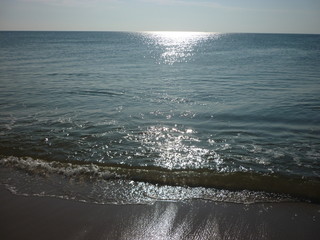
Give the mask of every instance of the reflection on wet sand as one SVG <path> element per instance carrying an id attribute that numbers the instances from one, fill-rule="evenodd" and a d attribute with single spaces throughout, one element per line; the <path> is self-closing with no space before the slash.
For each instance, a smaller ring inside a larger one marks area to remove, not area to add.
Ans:
<path id="1" fill-rule="evenodd" d="M 308 239 L 316 239 L 316 232 L 320 232 L 316 228 L 316 222 L 319 221 L 320 213 L 313 212 L 314 216 L 311 217 L 313 211 L 311 205 L 306 205 L 294 203 L 290 204 L 255 204 L 251 205 L 218 203 L 199 201 L 194 201 L 189 203 L 165 202 L 158 202 L 151 206 L 139 206 L 130 213 L 128 219 L 128 212 L 121 216 L 121 225 L 117 226 L 111 236 L 120 239 L 170 239 L 174 240 L 183 239 L 201 240 L 206 239 L 297 239 L 304 239 L 308 234 Z M 308 228 L 308 232 L 304 232 L 305 228 Z M 312 206 L 315 207 L 319 209 L 319 206 Z"/>
<path id="2" fill-rule="evenodd" d="M 129 205 L 107 205 L 91 204 L 46 197 L 28 197 L 14 195 L 0 187 L 0 212 L 2 221 L 0 225 L 1 239 L 36 239 L 101 240 L 110 239 L 141 240 L 146 239 L 151 240 L 155 239 L 168 240 L 184 239 L 188 240 L 207 239 L 298 239 L 317 239 L 320 234 L 319 224 L 320 218 L 320 205 L 301 203 L 281 203 L 239 204 L 206 202 L 201 200 L 195 200 L 187 202 L 157 202 L 152 205 L 133 204 Z"/>
<path id="3" fill-rule="evenodd" d="M 221 209 L 228 210 L 228 208 L 222 204 L 222 209 L 219 208 L 205 209 L 198 208 L 201 207 L 188 204 L 178 207 L 177 203 L 156 203 L 154 211 L 147 211 L 140 214 L 134 214 L 130 220 L 126 219 L 123 219 L 122 226 L 124 230 L 120 235 L 120 239 L 139 239 L 146 240 L 153 239 L 157 240 L 168 239 L 176 240 L 185 239 L 241 239 L 246 236 L 246 239 L 268 239 L 267 237 L 266 226 L 264 222 L 254 224 L 254 227 L 244 219 L 235 217 L 232 221 L 228 215 L 220 214 Z M 237 215 L 236 211 L 234 214 Z"/>

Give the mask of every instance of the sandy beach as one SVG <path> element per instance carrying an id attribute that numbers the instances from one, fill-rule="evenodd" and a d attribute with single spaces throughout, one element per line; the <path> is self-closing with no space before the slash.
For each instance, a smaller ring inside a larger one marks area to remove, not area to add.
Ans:
<path id="1" fill-rule="evenodd" d="M 242 204 L 219 203 L 197 200 L 186 202 L 157 202 L 152 205 L 102 205 L 86 203 L 47 197 L 30 197 L 13 195 L 1 185 L 0 196 L 0 237 L 7 240 L 20 239 L 317 239 L 320 235 L 320 205 L 303 203 L 263 203 L 246 205 Z"/>

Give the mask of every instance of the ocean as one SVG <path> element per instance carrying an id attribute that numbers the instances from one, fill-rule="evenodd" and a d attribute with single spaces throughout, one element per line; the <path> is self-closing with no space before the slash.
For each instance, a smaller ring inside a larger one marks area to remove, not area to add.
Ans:
<path id="1" fill-rule="evenodd" d="M 175 201 L 186 201 L 194 199 L 242 203 L 290 201 L 320 202 L 320 35 L 174 32 L 0 32 L 0 183 L 14 193 L 24 195 L 49 196 L 105 204 L 151 204 L 158 200 Z"/>

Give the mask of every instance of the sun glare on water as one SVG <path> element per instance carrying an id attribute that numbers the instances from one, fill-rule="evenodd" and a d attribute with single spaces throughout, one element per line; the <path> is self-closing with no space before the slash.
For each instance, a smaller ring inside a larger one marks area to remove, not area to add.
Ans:
<path id="1" fill-rule="evenodd" d="M 171 65 L 178 62 L 186 62 L 190 61 L 195 52 L 194 51 L 195 47 L 202 42 L 203 42 L 210 38 L 218 36 L 219 35 L 215 33 L 197 32 L 185 32 L 166 31 L 162 32 L 145 32 L 144 34 L 147 39 L 148 43 L 155 45 L 159 48 L 161 52 L 160 56 L 159 63 L 163 63 Z"/>

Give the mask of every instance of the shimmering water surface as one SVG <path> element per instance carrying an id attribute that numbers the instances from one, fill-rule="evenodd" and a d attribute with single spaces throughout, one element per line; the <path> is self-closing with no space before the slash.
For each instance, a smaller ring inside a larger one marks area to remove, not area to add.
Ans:
<path id="1" fill-rule="evenodd" d="M 0 32 L 0 126 L 1 182 L 17 193 L 28 194 L 49 195 L 103 203 L 123 203 L 148 202 L 161 199 L 171 200 L 197 198 L 242 202 L 261 201 L 295 197 L 320 201 L 320 35 L 252 34 L 236 34 L 173 32 Z"/>

